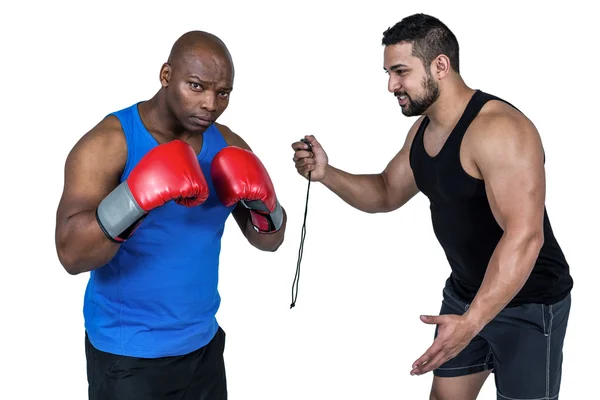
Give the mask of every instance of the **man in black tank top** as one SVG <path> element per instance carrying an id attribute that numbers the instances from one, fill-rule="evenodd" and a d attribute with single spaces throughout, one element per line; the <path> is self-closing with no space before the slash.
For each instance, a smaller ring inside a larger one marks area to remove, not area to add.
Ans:
<path id="1" fill-rule="evenodd" d="M 414 363 L 411 374 L 419 375 L 433 370 L 432 399 L 475 399 L 490 372 L 494 372 L 498 399 L 557 399 L 561 387 L 562 349 L 568 321 L 573 282 L 566 259 L 554 235 L 545 206 L 545 157 L 539 133 L 530 120 L 508 102 L 482 91 L 469 88 L 461 78 L 459 70 L 459 46 L 453 33 L 438 19 L 421 13 L 405 18 L 384 33 L 384 67 L 389 76 L 388 90 L 395 95 L 405 116 L 421 116 L 409 131 L 404 146 L 380 174 L 351 174 L 329 165 L 326 153 L 314 136 L 305 136 L 310 146 L 300 141 L 293 144 L 295 165 L 300 175 L 319 181 L 353 207 L 369 213 L 395 211 L 421 191 L 429 199 L 434 232 L 446 255 L 452 272 L 444 289 L 440 316 L 423 316 L 423 322 L 436 325 L 434 344 Z"/>

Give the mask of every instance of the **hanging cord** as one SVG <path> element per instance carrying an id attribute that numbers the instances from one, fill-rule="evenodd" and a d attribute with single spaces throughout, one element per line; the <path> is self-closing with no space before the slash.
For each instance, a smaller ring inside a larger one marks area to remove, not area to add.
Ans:
<path id="1" fill-rule="evenodd" d="M 290 309 L 294 307 L 297 299 L 298 293 L 298 289 L 300 274 L 300 265 L 301 263 L 304 245 L 304 241 L 306 234 L 306 221 L 308 208 L 308 204 L 309 194 L 311 182 L 311 171 L 309 171 L 308 176 L 308 184 L 306 197 L 306 201 L 304 213 L 304 217 L 301 235 L 301 239 L 298 258 L 296 272 L 294 280 L 292 287 L 292 302 L 290 306 Z M 310 144 L 306 139 L 301 139 L 301 141 L 309 146 L 308 151 L 313 151 Z"/>

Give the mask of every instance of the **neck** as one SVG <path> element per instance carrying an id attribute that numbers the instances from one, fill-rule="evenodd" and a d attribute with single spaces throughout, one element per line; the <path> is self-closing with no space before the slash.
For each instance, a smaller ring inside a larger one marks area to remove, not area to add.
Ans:
<path id="1" fill-rule="evenodd" d="M 476 91 L 470 88 L 459 77 L 453 82 L 445 82 L 445 86 L 440 88 L 440 95 L 434 104 L 427 110 L 426 114 L 430 120 L 430 124 L 437 129 L 446 131 L 452 128 L 455 124 L 457 120 L 464 111 L 466 106 L 475 92 Z"/>
<path id="2" fill-rule="evenodd" d="M 140 104 L 140 115 L 148 131 L 169 141 L 175 139 L 181 139 L 185 136 L 187 136 L 186 131 L 178 124 L 175 116 L 170 111 L 166 103 L 163 90 L 159 90 L 154 96 L 147 101 Z"/>

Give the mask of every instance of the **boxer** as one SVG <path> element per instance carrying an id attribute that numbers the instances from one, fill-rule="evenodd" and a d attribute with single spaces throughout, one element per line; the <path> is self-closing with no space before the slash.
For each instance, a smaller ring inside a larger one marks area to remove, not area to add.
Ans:
<path id="1" fill-rule="evenodd" d="M 109 114 L 80 138 L 66 158 L 64 189 L 57 209 L 56 244 L 59 261 L 70 275 L 90 273 L 83 306 L 89 399 L 115 400 L 186 399 L 227 399 L 227 387 L 224 359 L 225 333 L 215 317 L 220 305 L 218 276 L 221 240 L 226 221 L 232 214 L 249 244 L 262 251 L 275 252 L 284 240 L 286 217 L 266 168 L 243 139 L 217 120 L 227 107 L 234 80 L 234 65 L 228 49 L 219 38 L 207 32 L 193 31 L 181 36 L 174 44 L 167 60 L 160 68 L 160 88 L 153 97 Z"/>

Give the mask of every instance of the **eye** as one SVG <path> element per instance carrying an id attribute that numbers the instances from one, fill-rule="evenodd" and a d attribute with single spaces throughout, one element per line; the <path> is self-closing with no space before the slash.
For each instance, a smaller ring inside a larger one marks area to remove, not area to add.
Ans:
<path id="1" fill-rule="evenodd" d="M 220 96 L 224 98 L 228 98 L 230 94 L 229 92 L 220 92 L 219 95 Z"/>
<path id="2" fill-rule="evenodd" d="M 198 91 L 203 89 L 201 84 L 194 82 L 190 82 L 189 84 L 192 89 Z"/>

